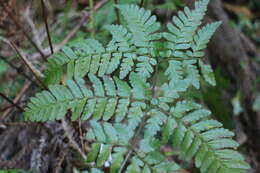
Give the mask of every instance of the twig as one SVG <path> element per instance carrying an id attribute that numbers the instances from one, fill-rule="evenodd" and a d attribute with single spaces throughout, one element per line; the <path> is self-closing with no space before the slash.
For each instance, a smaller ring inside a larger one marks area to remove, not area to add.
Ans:
<path id="1" fill-rule="evenodd" d="M 66 117 L 62 119 L 62 126 L 65 132 L 65 134 L 67 137 L 71 145 L 74 149 L 78 151 L 78 152 L 85 161 L 87 158 L 87 157 L 78 145 L 76 141 L 73 138 L 73 128 L 71 127 L 70 126 L 67 122 L 65 118 L 66 118 Z"/>
<path id="2" fill-rule="evenodd" d="M 30 87 L 32 83 L 31 81 L 28 81 L 23 87 L 20 91 L 16 96 L 17 97 L 15 97 L 13 102 L 16 104 L 18 104 L 20 100 L 24 94 Z M 0 122 L 3 122 L 4 120 L 10 112 L 12 109 L 8 108 L 9 109 L 6 109 L 4 113 L 2 115 L 0 119 Z"/>
<path id="3" fill-rule="evenodd" d="M 10 42 L 10 43 L 15 50 L 16 52 L 23 61 L 28 68 L 32 73 L 36 79 L 41 85 L 44 89 L 48 89 L 47 88 L 44 84 L 39 77 L 40 77 L 40 72 L 33 68 L 31 64 L 29 64 L 28 59 L 27 61 L 26 57 L 24 57 L 18 47 L 12 42 Z"/>
<path id="4" fill-rule="evenodd" d="M 46 57 L 45 56 L 41 50 L 38 46 L 34 41 L 35 40 L 32 40 L 28 33 L 22 26 L 18 21 L 14 15 L 10 12 L 6 6 L 3 1 L 0 1 L 0 4 L 3 8 L 6 13 L 7 11 L 7 13 L 17 27 L 17 28 L 21 29 L 23 33 L 25 36 L 29 41 L 35 48 L 40 54 L 44 61 L 46 61 Z"/>
<path id="5" fill-rule="evenodd" d="M 12 68 L 16 70 L 17 74 L 21 75 L 33 83 L 33 84 L 38 85 L 38 84 L 31 79 L 31 77 L 24 73 L 17 67 L 7 60 L 7 59 L 0 55 L 0 59 L 10 66 Z"/>
<path id="6" fill-rule="evenodd" d="M 90 19 L 91 31 L 91 35 L 94 39 L 95 37 L 95 13 L 94 4 L 93 0 L 89 0 L 90 14 Z"/>
<path id="7" fill-rule="evenodd" d="M 52 55 L 54 53 L 52 43 L 50 34 L 48 25 L 47 16 L 45 9 L 45 7 L 44 0 L 41 0 L 42 10 L 42 15 L 44 19 L 46 31 L 48 36 L 48 40 L 50 48 Z"/>
<path id="8" fill-rule="evenodd" d="M 83 13 L 83 15 L 81 19 L 77 25 L 71 30 L 62 42 L 58 44 L 53 46 L 54 48 L 54 53 L 57 52 L 70 40 L 77 32 L 89 17 L 89 13 Z M 103 0 L 99 2 L 94 6 L 95 10 L 97 10 L 103 6 L 107 1 L 108 3 L 108 0 Z M 45 54 L 47 58 L 51 53 L 49 48 L 47 48 L 43 50 L 44 54 Z M 30 56 L 33 59 L 37 59 L 40 55 L 39 53 L 35 53 Z"/>
<path id="9" fill-rule="evenodd" d="M 20 106 L 15 103 L 10 99 L 2 93 L 0 91 L 0 96 L 8 102 L 14 106 L 21 111 L 24 112 L 24 109 L 20 107 Z"/>
<path id="10" fill-rule="evenodd" d="M 117 18 L 117 24 L 120 24 L 120 17 L 118 8 L 116 6 L 115 10 Z M 118 1 L 120 0 L 114 0 L 114 2 L 116 5 L 120 3 Z"/>
<path id="11" fill-rule="evenodd" d="M 63 152 L 59 162 L 58 163 L 56 167 L 55 173 L 59 173 L 60 172 L 61 166 L 64 160 L 66 155 L 67 155 L 68 151 L 66 149 L 65 152 Z"/>
<path id="12" fill-rule="evenodd" d="M 79 122 L 79 131 L 80 135 L 79 133 L 80 137 L 81 146 L 82 148 L 84 152 L 84 147 L 83 136 L 81 123 L 81 119 L 80 118 L 78 124 Z"/>
<path id="13" fill-rule="evenodd" d="M 134 150 L 129 150 L 122 164 L 121 165 L 120 169 L 119 169 L 118 173 L 121 173 L 123 170 L 125 165 L 133 151 Z"/>

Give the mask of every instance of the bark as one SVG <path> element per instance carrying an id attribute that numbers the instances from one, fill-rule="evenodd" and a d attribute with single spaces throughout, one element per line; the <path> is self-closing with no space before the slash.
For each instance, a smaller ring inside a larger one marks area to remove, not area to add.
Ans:
<path id="1" fill-rule="evenodd" d="M 260 133 L 260 112 L 254 112 L 252 109 L 252 105 L 255 98 L 255 90 L 259 90 L 260 85 L 255 83 L 258 74 L 259 76 L 260 65 L 253 60 L 254 57 L 259 56 L 253 43 L 242 33 L 236 30 L 229 25 L 229 19 L 223 8 L 223 3 L 219 0 L 212 0 L 209 6 L 207 18 L 206 21 L 221 21 L 223 22 L 221 26 L 215 34 L 208 47 L 209 58 L 213 66 L 216 67 L 220 66 L 224 76 L 229 78 L 231 82 L 231 86 L 226 93 L 229 93 L 229 102 L 239 89 L 243 95 L 242 103 L 244 111 L 238 117 L 234 117 L 235 127 L 240 134 L 246 135 L 247 139 L 244 142 L 242 148 L 246 148 L 246 153 L 252 166 L 252 172 L 260 172 Z"/>

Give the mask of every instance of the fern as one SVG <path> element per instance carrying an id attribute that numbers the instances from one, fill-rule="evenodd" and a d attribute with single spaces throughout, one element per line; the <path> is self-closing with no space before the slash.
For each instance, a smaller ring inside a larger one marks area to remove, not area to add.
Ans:
<path id="1" fill-rule="evenodd" d="M 202 76 L 210 85 L 215 85 L 213 71 L 209 65 L 205 65 L 200 58 L 204 55 L 203 50 L 221 22 L 210 23 L 198 30 L 207 8 L 208 0 L 201 0 L 196 2 L 193 11 L 186 7 L 173 18 L 172 23 L 167 25 L 168 32 L 160 32 L 160 24 L 156 21 L 156 17 L 151 15 L 151 12 L 134 5 L 116 5 L 124 20 L 125 25 L 113 25 L 104 27 L 113 35 L 111 40 L 106 47 L 94 39 L 78 40 L 73 42 L 51 57 L 48 61 L 45 76 L 45 81 L 49 89 L 36 94 L 28 104 L 24 115 L 27 120 L 36 121 L 61 120 L 67 113 L 73 122 L 79 120 L 90 121 L 85 139 L 91 147 L 86 162 L 91 173 L 102 173 L 105 169 L 112 173 L 117 172 L 145 172 L 172 173 L 183 172 L 183 168 L 174 162 L 162 148 L 170 145 L 171 150 L 178 151 L 179 158 L 186 161 L 195 160 L 195 165 L 201 172 L 218 173 L 244 173 L 249 167 L 242 157 L 235 149 L 240 145 L 232 139 L 234 133 L 223 128 L 221 123 L 209 117 L 211 112 L 190 98 L 188 100 L 185 95 L 192 88 L 199 89 Z M 167 66 L 164 73 L 168 80 L 158 87 L 151 77 L 157 75 L 155 67 L 165 62 Z"/>
<path id="2" fill-rule="evenodd" d="M 156 50 L 155 41 L 161 38 L 161 34 L 157 32 L 160 26 L 160 25 L 156 20 L 156 16 L 151 16 L 151 12 L 140 9 L 134 5 L 121 5 L 117 7 L 125 18 L 128 24 L 126 27 L 118 25 L 107 26 L 106 28 L 112 35 L 112 39 L 106 48 L 99 42 L 93 39 L 81 40 L 76 41 L 68 47 L 64 47 L 62 51 L 56 54 L 51 58 L 49 58 L 45 75 L 46 76 L 45 83 L 50 84 L 57 84 L 63 79 L 63 71 L 65 71 L 65 77 L 70 80 L 72 76 L 83 76 L 89 72 L 101 76 L 112 73 L 118 69 L 120 69 L 120 73 L 119 77 L 122 79 L 128 75 L 130 71 L 134 71 L 144 78 L 148 78 L 153 71 L 153 66 L 157 65 L 155 54 Z M 127 13 L 136 14 L 132 16 Z"/>

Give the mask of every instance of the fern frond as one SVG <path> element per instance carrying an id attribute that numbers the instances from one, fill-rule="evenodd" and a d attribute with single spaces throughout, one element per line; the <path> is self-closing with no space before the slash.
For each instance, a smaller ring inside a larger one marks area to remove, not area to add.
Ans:
<path id="1" fill-rule="evenodd" d="M 86 138 L 88 141 L 93 142 L 91 146 L 91 152 L 88 153 L 87 158 L 87 162 L 93 164 L 93 167 L 110 167 L 110 171 L 113 172 L 117 172 L 120 168 L 121 165 L 123 161 L 124 156 L 127 152 L 128 142 L 130 139 L 134 134 L 134 132 L 126 126 L 122 124 L 117 124 L 113 125 L 109 123 L 106 123 L 102 124 L 95 121 L 90 121 L 90 126 L 91 126 L 87 133 Z"/>
<path id="2" fill-rule="evenodd" d="M 186 75 L 184 76 L 186 76 L 184 80 L 188 85 L 189 86 L 193 86 L 197 89 L 201 88 L 200 87 L 200 77 L 199 72 L 197 66 L 197 60 L 184 60 L 183 63 L 184 72 Z"/>
<path id="3" fill-rule="evenodd" d="M 132 71 L 134 71 L 144 78 L 149 78 L 154 69 L 153 68 L 157 63 L 155 56 L 156 48 L 154 42 L 161 38 L 161 34 L 157 32 L 161 25 L 156 20 L 156 16 L 151 16 L 151 12 L 134 5 L 119 5 L 118 8 L 128 23 L 126 27 L 119 25 L 113 25 L 104 27 L 112 33 L 112 39 L 106 48 L 96 40 L 92 39 L 81 40 L 75 41 L 69 46 L 64 47 L 61 52 L 54 54 L 53 57 L 49 58 L 45 75 L 46 76 L 45 81 L 46 84 L 59 84 L 63 78 L 70 79 L 74 76 L 84 77 L 88 73 L 97 74 L 98 76 L 102 76 L 106 74 L 110 74 L 117 70 L 118 70 L 120 79 L 124 78 Z M 62 75 L 65 71 L 65 76 Z"/>
<path id="4" fill-rule="evenodd" d="M 223 128 L 221 123 L 215 120 L 211 120 L 208 118 L 210 114 L 209 110 L 202 109 L 201 106 L 191 101 L 181 101 L 177 102 L 176 106 L 171 108 L 169 115 L 173 117 L 171 119 L 175 127 L 172 133 L 166 129 L 163 137 L 164 141 L 168 140 L 173 142 L 173 147 L 178 148 L 181 152 L 181 157 L 187 160 L 191 160 L 194 156 L 195 158 L 196 167 L 200 168 L 201 172 L 222 172 L 232 172 L 245 172 L 249 167 L 247 163 L 243 159 L 234 149 L 238 148 L 238 143 L 231 139 L 234 135 L 234 133 L 230 131 Z M 226 153 L 231 153 L 239 157 L 227 157 Z"/>
<path id="5" fill-rule="evenodd" d="M 169 86 L 172 90 L 176 90 L 176 92 L 182 92 L 187 90 L 190 86 L 194 86 L 195 88 L 199 89 L 200 85 L 200 77 L 199 72 L 197 66 L 197 60 L 185 60 L 181 61 L 173 60 L 169 60 L 169 64 L 164 74 L 168 77 L 169 82 Z"/>
<path id="6" fill-rule="evenodd" d="M 209 83 L 210 85 L 215 86 L 216 84 L 216 82 L 215 78 L 214 73 L 210 65 L 208 65 L 204 64 L 201 60 L 199 60 L 199 64 L 200 70 L 205 81 Z"/>
<path id="7" fill-rule="evenodd" d="M 215 23 L 208 24 L 206 25 L 195 34 L 197 35 L 194 35 L 194 41 L 191 45 L 191 48 L 193 52 L 192 55 L 194 57 L 200 57 L 204 56 L 204 53 L 202 52 L 201 51 L 205 49 L 207 44 L 212 36 L 215 32 L 218 27 L 220 26 L 221 22 L 213 22 Z"/>
<path id="8" fill-rule="evenodd" d="M 143 111 L 146 105 L 145 100 L 149 100 L 151 96 L 150 88 L 142 80 L 138 75 L 133 73 L 129 76 L 132 80 L 131 82 L 132 88 L 127 83 L 116 78 L 112 79 L 108 77 L 103 77 L 103 81 L 91 74 L 87 75 L 93 89 L 85 86 L 83 79 L 77 78 L 74 80 L 67 80 L 66 86 L 60 85 L 50 85 L 48 91 L 43 91 L 30 99 L 31 101 L 26 109 L 25 115 L 29 120 L 36 121 L 58 120 L 63 118 L 67 111 L 71 108 L 72 114 L 72 120 L 76 120 L 80 118 L 86 120 L 90 118 L 98 120 L 102 118 L 107 121 L 112 117 L 115 116 L 117 122 L 122 121 L 127 116 L 129 117 L 129 121 L 133 122 L 132 127 L 135 128 L 135 122 L 143 116 Z"/>
<path id="9" fill-rule="evenodd" d="M 145 78 L 149 78 L 151 73 L 154 71 L 152 67 L 158 63 L 154 57 L 156 51 L 156 47 L 155 42 L 161 38 L 161 33 L 158 32 L 160 25 L 157 21 L 156 23 L 156 17 L 151 15 L 151 12 L 135 5 L 117 5 L 118 10 L 119 9 L 127 24 L 126 26 L 132 34 L 133 37 L 132 37 L 131 41 L 135 46 L 137 50 L 135 51 L 140 52 L 141 55 L 137 56 L 136 71 L 139 75 Z"/>
<path id="10" fill-rule="evenodd" d="M 167 46 L 171 51 L 172 49 L 172 56 L 176 57 L 180 57 L 184 58 L 187 57 L 187 52 L 184 50 L 188 50 L 191 46 L 195 32 L 198 27 L 201 23 L 202 18 L 205 14 L 209 0 L 201 0 L 195 3 L 195 9 L 191 10 L 187 7 L 184 8 L 184 11 L 180 11 L 177 16 L 174 16 L 172 20 L 173 24 L 169 23 L 167 27 L 170 32 L 168 33 L 164 33 L 164 38 L 169 41 Z"/>
<path id="11" fill-rule="evenodd" d="M 49 58 L 48 59 L 47 67 L 45 73 L 46 78 L 45 79 L 45 83 L 49 85 L 52 84 L 58 84 L 63 79 L 61 78 L 66 78 L 66 80 L 70 79 L 74 76 L 78 76 L 83 77 L 86 73 L 90 72 L 95 74 L 98 70 L 101 57 L 101 55 L 105 50 L 103 46 L 97 40 L 91 39 L 86 39 L 88 40 L 83 40 L 75 41 L 71 46 L 67 46 L 62 49 L 62 51 L 54 54 L 53 57 Z M 63 76 L 64 71 L 66 76 Z"/>
<path id="12" fill-rule="evenodd" d="M 66 114 L 70 117 L 72 121 L 79 120 L 89 121 L 85 138 L 91 149 L 87 154 L 86 162 L 91 173 L 100 173 L 108 171 L 112 173 L 121 172 L 131 173 L 135 172 L 156 173 L 179 173 L 184 171 L 172 159 L 167 151 L 163 151 L 166 147 L 176 154 L 175 150 L 179 150 L 178 154 L 180 158 L 188 161 L 194 158 L 196 167 L 200 169 L 202 173 L 244 173 L 249 167 L 242 156 L 235 150 L 239 145 L 232 139 L 234 133 L 223 128 L 221 123 L 210 118 L 211 113 L 201 105 L 187 98 L 191 98 L 186 94 L 190 87 L 200 88 L 201 73 L 207 83 L 212 85 L 216 83 L 214 78 L 213 71 L 209 65 L 205 65 L 199 58 L 203 56 L 203 50 L 220 24 L 219 22 L 209 24 L 197 30 L 206 11 L 209 0 L 199 0 L 192 11 L 186 7 L 173 18 L 172 23 L 167 25 L 169 32 L 159 33 L 160 25 L 150 11 L 145 10 L 135 5 L 116 5 L 124 19 L 123 25 L 112 25 L 104 27 L 113 35 L 111 40 L 105 47 L 95 39 L 76 40 L 48 59 L 45 82 L 48 86 L 48 90 L 36 94 L 27 105 L 24 115 L 27 120 L 35 121 L 62 120 Z M 156 77 L 151 79 L 155 66 L 159 67 L 167 65 L 164 74 L 167 78 L 166 82 L 159 86 Z"/>
<path id="13" fill-rule="evenodd" d="M 131 32 L 133 36 L 132 41 L 137 47 L 152 47 L 151 41 L 157 40 L 161 38 L 161 34 L 157 32 L 160 28 L 160 23 L 156 22 L 156 16 L 152 16 L 150 11 L 146 10 L 135 5 L 117 5 L 117 7 L 120 11 L 124 18 L 127 24 L 127 27 Z"/>
<path id="14" fill-rule="evenodd" d="M 127 125 L 119 123 L 111 124 L 106 122 L 104 123 L 94 121 L 90 121 L 90 128 L 86 136 L 86 140 L 93 142 L 91 146 L 91 152 L 87 156 L 87 162 L 92 163 L 93 167 L 102 168 L 102 167 L 109 168 L 111 173 L 117 172 L 121 169 L 124 159 L 129 158 L 130 164 L 126 168 L 126 172 L 148 171 L 149 172 L 170 172 L 177 173 L 180 168 L 176 163 L 172 162 L 166 160 L 165 156 L 158 152 L 154 152 L 143 153 L 136 156 L 130 153 L 131 154 L 127 157 L 126 156 L 131 149 L 131 141 L 134 136 L 134 130 L 130 128 Z M 142 146 L 140 146 L 140 150 L 142 150 Z"/>
<path id="15" fill-rule="evenodd" d="M 151 172 L 160 173 L 169 173 L 167 172 L 176 173 L 181 173 L 182 171 L 180 168 L 176 163 L 168 161 L 164 161 L 164 158 L 160 153 L 152 152 L 153 153 L 149 153 L 146 157 L 142 158 L 138 157 L 133 157 L 130 164 L 128 167 L 127 166 L 126 173 L 138 172 L 142 172 L 153 173 Z"/>

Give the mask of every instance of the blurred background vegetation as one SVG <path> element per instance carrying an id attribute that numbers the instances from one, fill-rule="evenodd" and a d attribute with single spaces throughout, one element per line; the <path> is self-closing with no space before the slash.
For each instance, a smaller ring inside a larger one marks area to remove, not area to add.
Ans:
<path id="1" fill-rule="evenodd" d="M 184 6 L 194 4 L 189 0 L 95 0 L 92 9 L 88 0 L 44 0 L 44 9 L 41 0 L 0 0 L 0 91 L 1 95 L 0 100 L 0 140 L 3 139 L 0 143 L 0 168 L 11 168 L 16 166 L 16 168 L 29 169 L 31 164 L 25 162 L 17 163 L 13 161 L 23 157 L 15 155 L 21 148 L 14 148 L 9 160 L 5 161 L 2 153 L 7 152 L 4 143 L 8 143 L 9 137 L 13 133 L 6 133 L 6 128 L 16 128 L 20 122 L 21 118 L 21 111 L 18 109 L 25 105 L 28 97 L 32 95 L 35 91 L 39 89 L 30 69 L 26 65 L 10 44 L 11 43 L 16 45 L 29 63 L 34 72 L 39 73 L 44 69 L 44 63 L 46 58 L 51 55 L 46 27 L 45 17 L 46 17 L 50 33 L 51 41 L 55 52 L 59 50 L 64 44 L 68 44 L 74 40 L 91 37 L 94 37 L 105 44 L 110 38 L 108 32 L 104 30 L 104 26 L 118 22 L 118 17 L 113 5 L 116 3 L 132 3 L 141 5 L 156 14 L 160 22 L 165 25 L 177 11 L 183 8 Z M 234 130 L 237 134 L 237 139 L 241 145 L 241 149 L 247 157 L 253 168 L 251 172 L 260 173 L 260 74 L 260 0 L 212 0 L 211 6 L 209 7 L 207 21 L 218 20 L 224 20 L 224 23 L 207 50 L 207 54 L 205 61 L 213 66 L 217 83 L 216 87 L 210 87 L 206 83 L 202 85 L 202 91 L 191 91 L 191 95 L 195 96 L 211 110 L 218 120 L 224 123 L 224 127 Z M 62 157 L 58 154 L 49 157 Z M 75 170 L 73 163 L 71 169 Z M 30 130 L 24 133 L 31 133 Z M 161 76 L 161 82 L 164 80 Z"/>

